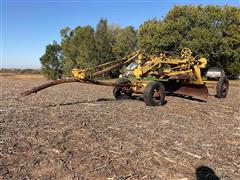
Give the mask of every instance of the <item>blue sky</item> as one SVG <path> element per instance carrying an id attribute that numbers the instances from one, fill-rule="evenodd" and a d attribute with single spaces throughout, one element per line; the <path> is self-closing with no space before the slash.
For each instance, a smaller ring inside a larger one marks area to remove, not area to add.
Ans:
<path id="1" fill-rule="evenodd" d="M 60 41 L 59 30 L 66 27 L 74 28 L 79 25 L 81 26 L 88 25 L 95 27 L 100 18 L 106 18 L 109 23 L 118 24 L 123 27 L 131 25 L 137 28 L 146 20 L 154 18 L 159 18 L 164 17 L 169 10 L 175 5 L 191 4 L 196 5 L 200 4 L 205 5 L 211 4 L 240 6 L 240 0 L 204 0 L 200 1 L 188 0 L 181 1 L 171 0 L 160 1 L 154 0 L 128 0 L 115 0 L 104 0 L 86 1 L 76 0 L 72 1 L 40 0 L 1 0 L 1 68 L 39 68 L 41 67 L 39 59 L 45 50 L 45 46 L 55 40 Z"/>

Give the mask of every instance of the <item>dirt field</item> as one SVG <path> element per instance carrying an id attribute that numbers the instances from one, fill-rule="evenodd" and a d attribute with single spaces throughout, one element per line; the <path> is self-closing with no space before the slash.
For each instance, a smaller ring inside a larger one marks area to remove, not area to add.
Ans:
<path id="1" fill-rule="evenodd" d="M 210 96 L 207 103 L 171 96 L 166 97 L 167 103 L 160 107 L 146 107 L 143 101 L 137 98 L 131 100 L 115 101 L 112 95 L 112 88 L 74 83 L 56 86 L 27 97 L 20 97 L 19 93 L 47 81 L 27 78 L 15 78 L 8 76 L 1 76 L 0 125 L 0 179 L 115 179 L 180 179 L 184 180 L 191 179 L 196 179 L 196 169 L 200 166 L 206 166 L 198 177 L 212 169 L 217 177 L 224 179 L 240 179 L 240 116 L 239 112 L 240 100 L 240 91 L 239 82 L 231 82 L 228 99 L 220 99 Z"/>

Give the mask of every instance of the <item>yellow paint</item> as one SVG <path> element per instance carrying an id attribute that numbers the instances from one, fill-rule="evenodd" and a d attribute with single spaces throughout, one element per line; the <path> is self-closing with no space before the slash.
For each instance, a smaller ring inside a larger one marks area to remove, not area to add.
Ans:
<path id="1" fill-rule="evenodd" d="M 72 71 L 73 76 L 75 79 L 82 80 L 86 78 L 86 75 L 87 69 L 83 70 L 80 70 L 76 68 L 75 67 Z"/>
<path id="2" fill-rule="evenodd" d="M 137 92 L 141 91 L 145 88 L 147 84 L 142 82 L 143 78 L 149 75 L 152 75 L 160 79 L 168 79 L 175 76 L 177 78 L 182 75 L 186 75 L 189 79 L 188 83 L 195 84 L 206 84 L 202 79 L 200 68 L 205 68 L 207 64 L 207 60 L 204 58 L 197 59 L 193 57 L 190 49 L 184 48 L 181 52 L 180 58 L 167 57 L 165 53 L 161 53 L 157 56 L 150 56 L 145 59 L 143 55 L 144 52 L 140 50 L 130 57 L 124 58 L 106 63 L 90 68 L 81 70 L 75 68 L 71 71 L 75 79 L 83 80 L 88 77 L 89 78 L 96 68 L 100 68 L 107 69 L 111 65 L 117 62 L 117 63 L 122 62 L 122 65 L 130 63 L 134 58 L 137 58 L 136 62 L 138 67 L 133 71 L 133 74 L 138 81 L 134 83 L 131 88 L 133 92 Z M 181 79 L 177 80 L 181 82 Z"/>

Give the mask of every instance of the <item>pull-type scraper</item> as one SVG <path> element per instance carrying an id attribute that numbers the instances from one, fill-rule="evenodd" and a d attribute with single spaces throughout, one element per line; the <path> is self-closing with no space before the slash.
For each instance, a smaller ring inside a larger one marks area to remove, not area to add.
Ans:
<path id="1" fill-rule="evenodd" d="M 201 74 L 201 69 L 206 68 L 207 60 L 204 58 L 199 58 L 193 57 L 190 49 L 184 48 L 181 52 L 180 56 L 176 57 L 163 52 L 156 56 L 145 56 L 144 51 L 140 50 L 130 55 L 123 58 L 93 67 L 85 69 L 78 69 L 74 68 L 72 71 L 73 78 L 69 79 L 63 79 L 50 82 L 34 88 L 21 94 L 26 95 L 34 93 L 51 86 L 63 83 L 76 82 L 99 85 L 113 86 L 113 94 L 116 99 L 130 98 L 134 94 L 143 94 L 145 104 L 149 106 L 154 106 L 163 105 L 165 101 L 165 94 L 177 94 L 206 101 L 208 95 L 208 91 L 207 87 L 208 81 L 204 81 Z M 114 83 L 96 80 L 97 77 L 114 69 L 119 68 L 134 61 L 137 63 L 137 67 L 133 71 L 136 81 L 132 82 L 126 78 L 120 78 Z M 221 98 L 225 98 L 228 92 L 229 84 L 228 78 L 225 75 L 221 76 L 216 84 L 216 97 Z M 153 76 L 155 80 L 151 82 L 143 81 L 143 77 Z"/>

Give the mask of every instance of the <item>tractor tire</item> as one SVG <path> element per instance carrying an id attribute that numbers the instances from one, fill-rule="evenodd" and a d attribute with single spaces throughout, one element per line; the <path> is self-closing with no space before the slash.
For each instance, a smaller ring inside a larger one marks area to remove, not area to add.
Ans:
<path id="1" fill-rule="evenodd" d="M 226 98 L 228 93 L 229 85 L 229 81 L 227 77 L 225 76 L 221 76 L 218 81 L 216 88 L 216 97 L 219 98 Z"/>
<path id="2" fill-rule="evenodd" d="M 132 94 L 132 92 L 130 91 L 126 91 L 125 88 L 127 87 L 123 87 L 115 86 L 113 89 L 113 94 L 116 100 L 128 99 L 131 98 Z M 117 84 L 127 84 L 132 82 L 129 79 L 125 78 L 121 78 L 117 80 L 116 83 Z"/>
<path id="3" fill-rule="evenodd" d="M 146 87 L 143 94 L 144 98 L 144 101 L 147 106 L 156 106 L 163 105 L 165 102 L 165 98 L 166 94 L 164 85 L 160 82 L 150 82 Z"/>

